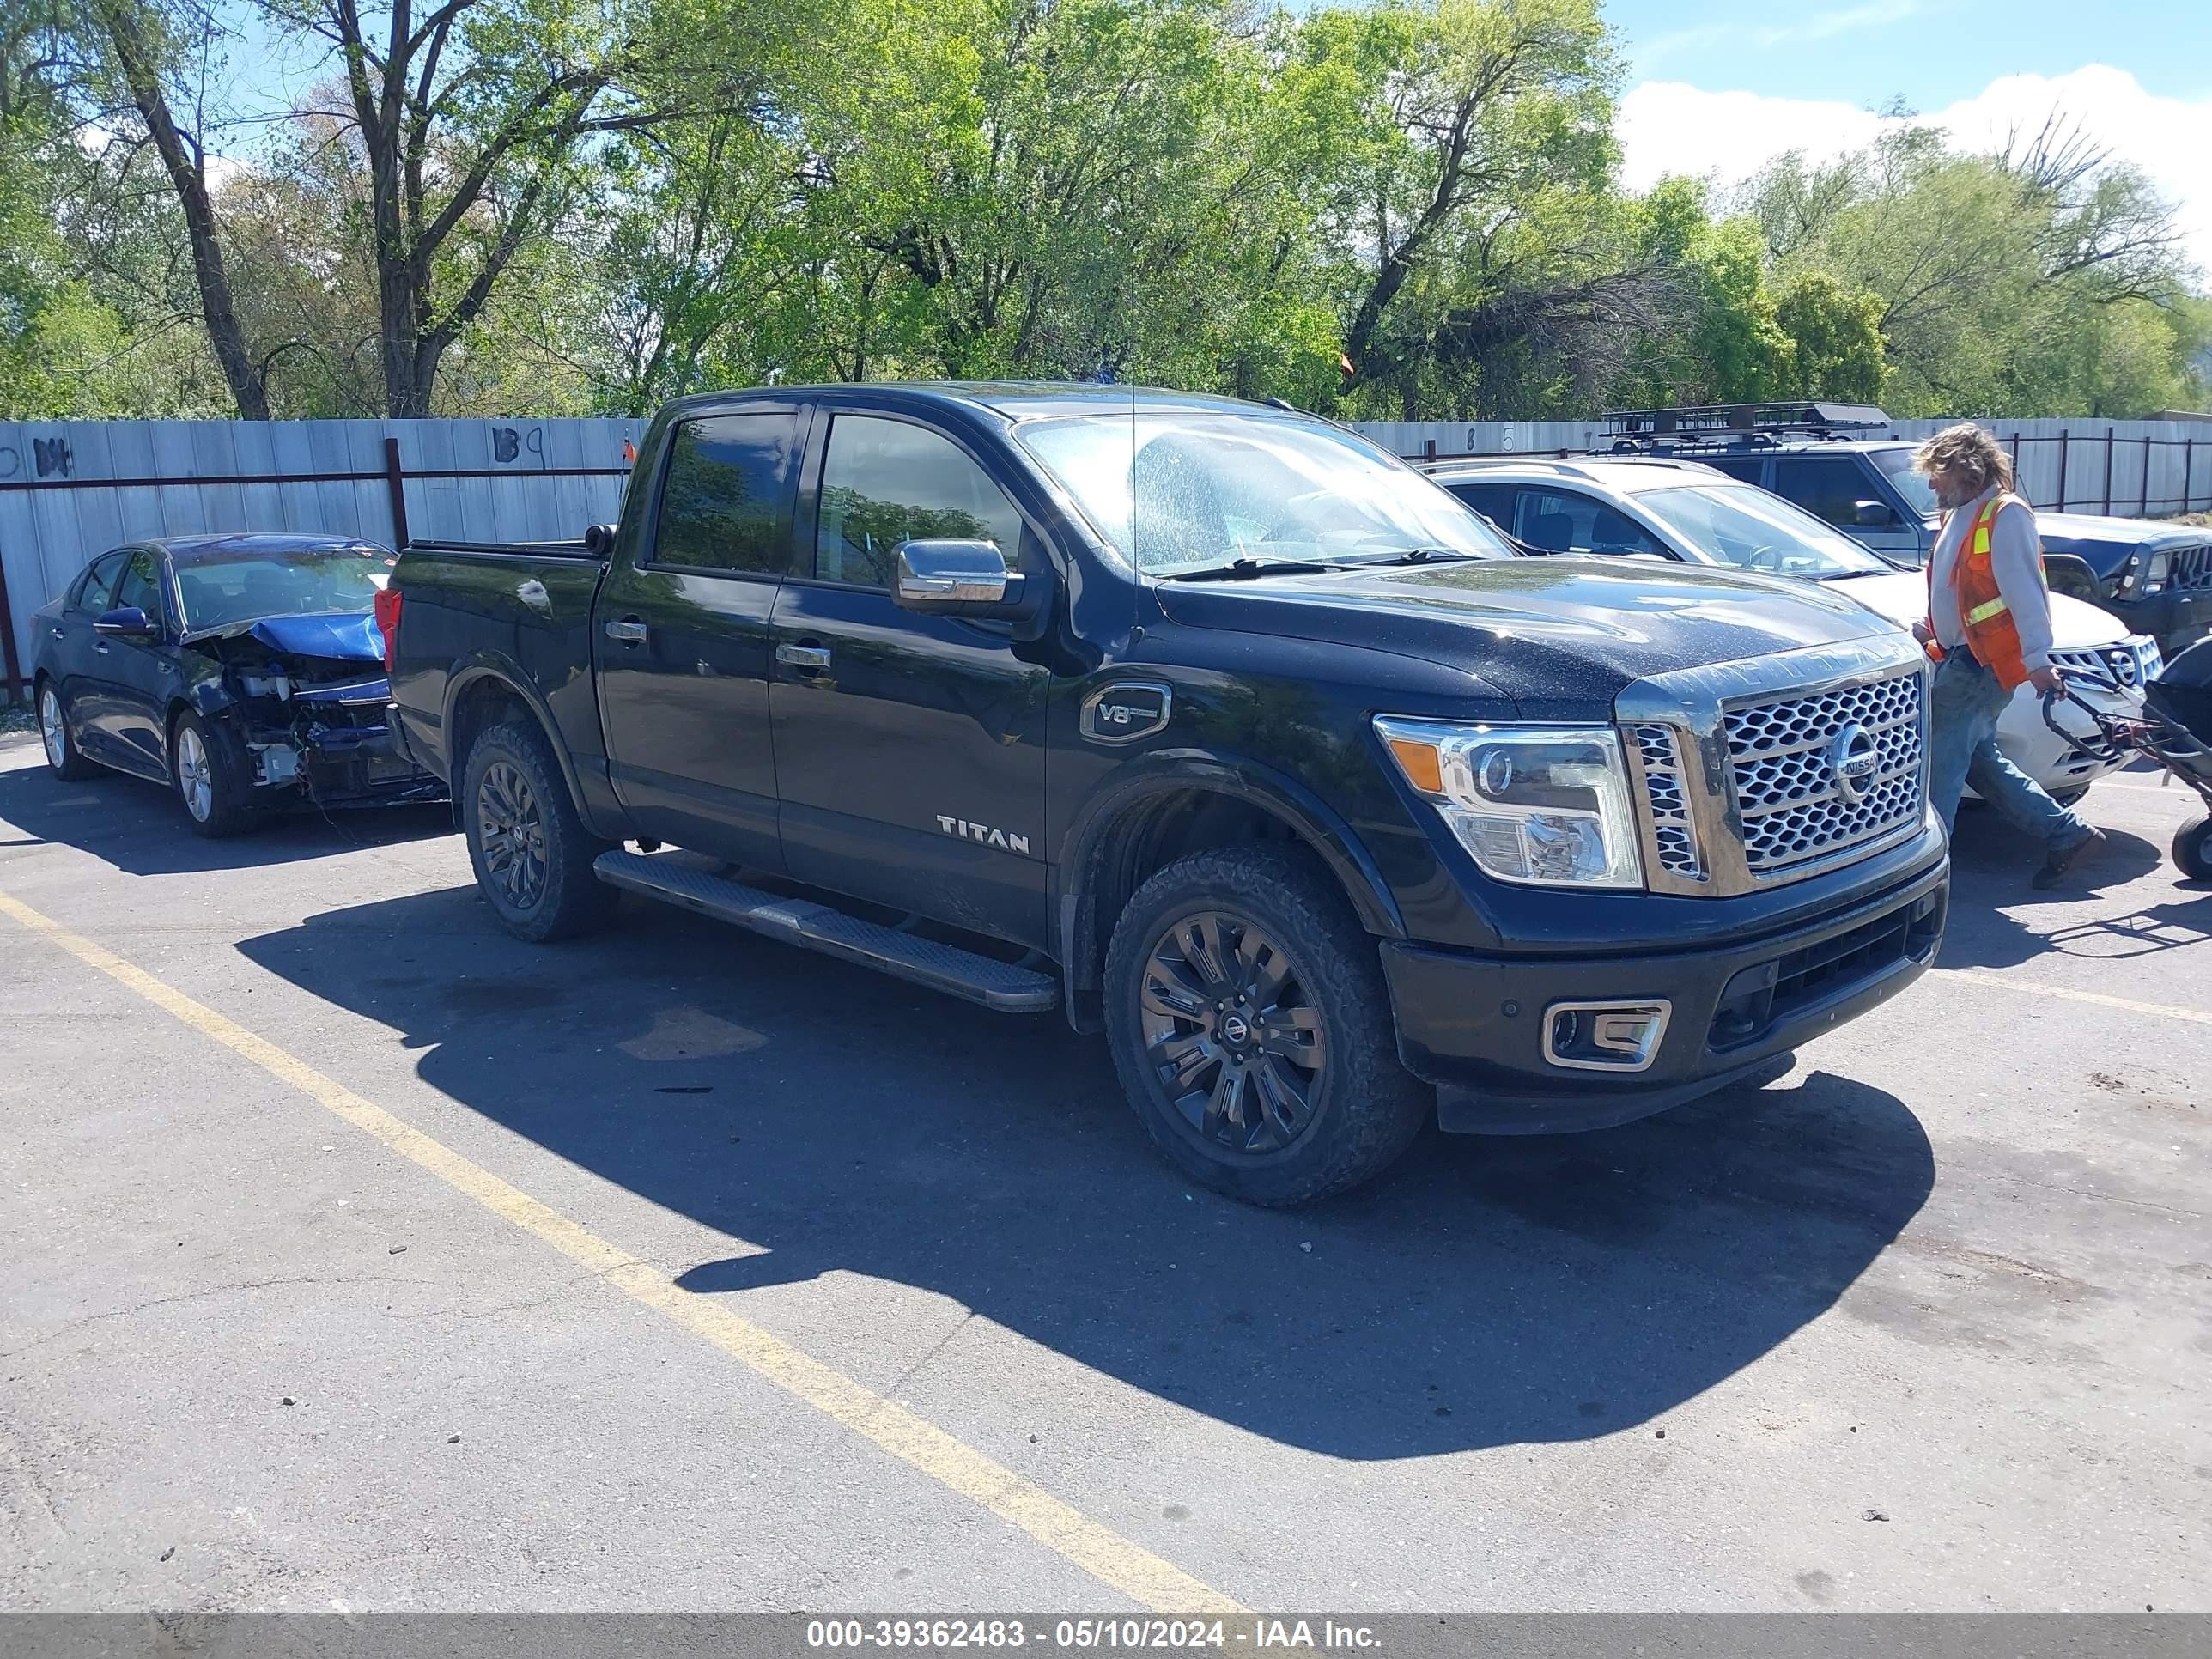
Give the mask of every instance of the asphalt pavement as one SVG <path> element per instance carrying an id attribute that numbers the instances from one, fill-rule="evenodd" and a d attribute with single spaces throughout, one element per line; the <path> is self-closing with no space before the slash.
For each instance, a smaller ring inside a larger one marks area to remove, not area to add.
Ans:
<path id="1" fill-rule="evenodd" d="M 597 939 L 532 948 L 496 930 L 442 810 L 289 819 L 237 842 L 198 842 L 161 791 L 118 777 L 57 783 L 28 738 L 0 741 L 0 1608 L 38 1609 L 1103 1611 L 1188 1604 L 1347 1610 L 2212 1610 L 2212 1423 L 2203 1408 L 2212 1334 L 2212 888 L 2184 884 L 2164 855 L 2187 798 L 2136 772 L 2097 787 L 2085 808 L 2113 843 L 2070 891 L 2032 892 L 2033 850 L 1970 811 L 1942 969 L 1909 994 L 1804 1051 L 1790 1077 L 1602 1134 L 1504 1141 L 1426 1137 L 1389 1178 L 1316 1210 L 1262 1213 L 1187 1187 L 1148 1152 L 1100 1048 L 1053 1018 L 1007 1018 L 636 900 Z"/>

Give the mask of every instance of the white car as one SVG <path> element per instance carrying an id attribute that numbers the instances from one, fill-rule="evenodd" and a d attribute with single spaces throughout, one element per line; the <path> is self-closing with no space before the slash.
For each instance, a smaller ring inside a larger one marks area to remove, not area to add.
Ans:
<path id="1" fill-rule="evenodd" d="M 1901 569 L 1784 499 L 1698 462 L 1638 456 L 1445 463 L 1429 470 L 1435 480 L 1521 542 L 1543 552 L 1599 554 L 1731 565 L 1751 571 L 1826 581 L 1906 629 L 1927 614 L 1925 574 Z M 2161 666 L 2159 647 L 2148 635 L 2131 635 L 2112 616 L 2077 599 L 2052 593 L 2053 665 L 2073 676 L 2080 696 L 2113 713 L 2136 713 L 2142 706 L 2142 688 Z M 2123 761 L 2100 763 L 2075 752 L 2046 726 L 2038 695 L 2023 686 L 2000 720 L 1996 742 L 2008 759 L 2057 799 L 2069 803 Z M 2092 734 L 2088 716 L 2062 702 L 2054 714 L 2068 730 Z M 2090 675 L 2115 683 L 2117 693 L 2087 683 Z"/>

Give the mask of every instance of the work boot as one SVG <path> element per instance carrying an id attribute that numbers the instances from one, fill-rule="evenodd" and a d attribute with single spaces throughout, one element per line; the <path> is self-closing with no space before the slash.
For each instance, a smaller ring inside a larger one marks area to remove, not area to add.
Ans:
<path id="1" fill-rule="evenodd" d="M 2093 827 L 2079 840 L 2063 848 L 2054 848 L 2048 854 L 2045 864 L 2033 877 L 2032 884 L 2037 890 L 2046 890 L 2056 887 L 2076 864 L 2100 851 L 2107 842 L 2106 833 Z"/>

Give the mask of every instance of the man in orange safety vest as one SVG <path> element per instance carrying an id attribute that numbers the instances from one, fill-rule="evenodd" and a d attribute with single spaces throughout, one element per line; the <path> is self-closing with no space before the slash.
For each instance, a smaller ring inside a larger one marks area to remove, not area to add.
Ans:
<path id="1" fill-rule="evenodd" d="M 1949 831 L 1966 784 L 2014 824 L 2043 842 L 2047 856 L 2033 884 L 2040 890 L 2056 886 L 2072 867 L 2102 846 L 2105 836 L 2058 803 L 2002 755 L 1994 739 L 1999 716 L 2022 684 L 2044 696 L 2063 690 L 2063 680 L 2049 661 L 2052 632 L 2038 532 L 2031 504 L 2015 492 L 2011 459 L 1990 434 L 1971 422 L 1954 425 L 1926 441 L 1915 454 L 1915 467 L 1926 475 L 1946 517 L 1929 560 L 1929 618 L 1917 631 L 1937 663 L 1929 727 L 1929 796 Z"/>

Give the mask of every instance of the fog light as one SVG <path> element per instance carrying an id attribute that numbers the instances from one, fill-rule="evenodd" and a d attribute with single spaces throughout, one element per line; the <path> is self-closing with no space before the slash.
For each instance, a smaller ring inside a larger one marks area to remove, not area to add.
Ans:
<path id="1" fill-rule="evenodd" d="M 1645 1071 L 1656 1058 L 1671 1013 L 1671 1004 L 1664 998 L 1635 1002 L 1563 1002 L 1550 1004 L 1544 1014 L 1543 1054 L 1547 1062 L 1564 1068 L 1629 1073 Z"/>

